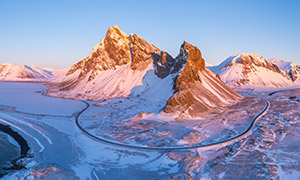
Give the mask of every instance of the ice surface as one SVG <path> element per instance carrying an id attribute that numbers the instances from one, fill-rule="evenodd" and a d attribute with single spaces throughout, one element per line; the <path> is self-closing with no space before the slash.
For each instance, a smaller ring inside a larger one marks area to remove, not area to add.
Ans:
<path id="1" fill-rule="evenodd" d="M 67 116 L 73 115 L 74 111 L 79 110 L 85 106 L 80 102 L 72 100 L 62 99 L 45 96 L 41 96 L 41 92 L 45 89 L 44 85 L 37 83 L 33 83 L 11 82 L 0 82 L 0 87 L 1 91 L 0 96 L 0 105 L 6 105 L 16 107 L 16 111 L 23 111 L 27 113 L 39 114 L 60 115 L 69 115 Z"/>

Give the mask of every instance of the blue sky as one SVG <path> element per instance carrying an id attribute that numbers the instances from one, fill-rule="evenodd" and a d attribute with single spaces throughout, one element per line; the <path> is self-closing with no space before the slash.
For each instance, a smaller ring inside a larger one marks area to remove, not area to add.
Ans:
<path id="1" fill-rule="evenodd" d="M 18 65 L 25 64 L 29 65 L 34 64 L 42 67 L 65 68 L 88 56 L 94 45 L 100 42 L 101 38 L 105 37 L 106 31 L 110 26 L 117 25 L 127 34 L 136 33 L 159 48 L 168 52 L 174 57 L 178 54 L 180 46 L 184 40 L 198 47 L 201 51 L 206 61 L 213 64 L 218 64 L 232 54 L 237 53 L 257 53 L 267 58 L 277 57 L 287 61 L 293 61 L 300 64 L 300 1 L 282 0 L 226 0 L 164 1 L 124 1 L 56 0 L 47 1 L 41 0 L 18 1 L 12 0 L 0 0 L 0 63 L 10 63 Z"/>

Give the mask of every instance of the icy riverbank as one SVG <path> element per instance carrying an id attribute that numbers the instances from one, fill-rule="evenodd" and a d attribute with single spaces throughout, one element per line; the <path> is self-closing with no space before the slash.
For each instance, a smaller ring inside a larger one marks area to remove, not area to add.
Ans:
<path id="1" fill-rule="evenodd" d="M 121 179 L 150 179 L 253 179 L 272 179 L 288 177 L 291 172 L 296 179 L 299 171 L 299 144 L 297 143 L 300 126 L 299 119 L 300 115 L 299 102 L 293 96 L 299 97 L 299 90 L 293 90 L 277 93 L 269 97 L 267 92 L 252 92 L 253 96 L 266 98 L 271 104 L 267 114 L 263 115 L 254 126 L 250 135 L 226 145 L 209 149 L 195 149 L 162 151 L 142 150 L 122 147 L 101 142 L 87 136 L 76 126 L 75 119 L 86 105 L 79 101 L 47 97 L 35 92 L 44 89 L 42 84 L 32 84 L 16 83 L 9 86 L 1 81 L 0 86 L 0 118 L 12 124 L 12 129 L 18 132 L 28 143 L 31 148 L 29 152 L 34 157 L 25 159 L 26 168 L 6 175 L 3 179 L 39 179 L 43 178 L 54 179 L 110 179 L 114 180 Z M 35 110 L 25 107 L 30 104 L 29 97 L 34 97 L 35 101 L 31 102 L 33 107 L 41 107 L 42 111 Z M 215 123 L 222 122 L 226 125 L 238 125 L 238 121 L 232 124 L 221 119 Z M 260 109 L 260 103 L 255 104 L 247 103 L 254 108 Z M 106 108 L 106 105 L 102 104 L 102 111 L 113 112 Z M 73 110 L 68 111 L 68 105 L 73 106 Z M 112 109 L 115 103 L 108 101 Z M 80 121 L 89 120 L 87 116 Z M 61 107 L 54 111 L 50 108 Z M 22 99 L 21 93 L 27 96 Z M 92 112 L 97 112 L 94 107 Z M 124 100 L 123 106 L 127 105 Z M 17 102 L 16 97 L 20 97 Z"/>

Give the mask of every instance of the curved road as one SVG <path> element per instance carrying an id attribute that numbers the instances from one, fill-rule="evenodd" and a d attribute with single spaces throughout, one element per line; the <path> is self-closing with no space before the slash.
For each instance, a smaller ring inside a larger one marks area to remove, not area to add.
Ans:
<path id="1" fill-rule="evenodd" d="M 178 147 L 156 147 L 138 146 L 125 144 L 118 142 L 113 141 L 98 137 L 88 132 L 82 127 L 81 127 L 79 123 L 79 119 L 80 115 L 86 111 L 89 107 L 89 104 L 85 101 L 80 101 L 86 104 L 86 106 L 83 110 L 79 112 L 75 119 L 76 124 L 79 129 L 92 138 L 102 142 L 118 146 L 122 146 L 122 147 L 138 149 L 145 150 L 173 150 L 193 149 L 196 148 L 212 148 L 220 146 L 224 146 L 229 144 L 235 141 L 243 138 L 246 137 L 252 133 L 252 129 L 256 121 L 266 113 L 269 108 L 270 104 L 267 99 L 262 98 L 262 99 L 265 103 L 265 107 L 258 113 L 255 115 L 250 125 L 245 131 L 238 135 L 234 137 L 229 138 L 229 139 L 209 144 L 203 145 L 186 146 Z"/>

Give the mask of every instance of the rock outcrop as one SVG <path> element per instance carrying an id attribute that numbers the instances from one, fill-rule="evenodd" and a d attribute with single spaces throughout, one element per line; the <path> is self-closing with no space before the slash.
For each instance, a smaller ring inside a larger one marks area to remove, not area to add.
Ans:
<path id="1" fill-rule="evenodd" d="M 198 48 L 191 45 L 185 42 L 184 42 L 181 47 L 180 53 L 178 57 L 176 58 L 181 59 L 185 59 L 186 63 L 183 69 L 179 75 L 176 82 L 176 90 L 181 90 L 190 88 L 190 87 L 195 81 L 199 81 L 201 82 L 198 72 L 201 71 L 205 70 L 205 63 L 203 59 L 200 51 Z"/>
<path id="2" fill-rule="evenodd" d="M 186 60 L 182 58 L 174 58 L 166 52 L 162 51 L 160 54 L 154 53 L 152 55 L 153 63 L 155 71 L 155 74 L 162 79 L 171 74 L 175 74 L 179 72 L 182 68 L 183 66 L 186 62 Z"/>

